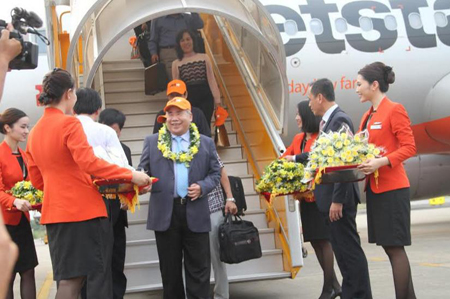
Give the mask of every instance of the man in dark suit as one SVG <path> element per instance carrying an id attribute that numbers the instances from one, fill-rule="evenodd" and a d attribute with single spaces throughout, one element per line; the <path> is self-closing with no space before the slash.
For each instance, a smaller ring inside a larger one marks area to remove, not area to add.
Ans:
<path id="1" fill-rule="evenodd" d="M 124 273 L 124 268 L 126 252 L 126 232 L 125 228 L 128 227 L 127 214 L 127 206 L 121 206 L 120 200 L 110 201 L 111 217 L 113 228 L 113 233 L 114 237 L 111 268 L 112 268 L 113 295 L 113 299 L 123 299 L 126 290 L 127 279 Z M 127 117 L 120 111 L 112 108 L 107 108 L 102 111 L 99 116 L 99 123 L 107 125 L 114 129 L 114 130 L 119 138 Z M 130 148 L 120 141 L 120 143 L 125 153 L 129 165 L 132 166 L 131 152 Z"/>
<path id="2" fill-rule="evenodd" d="M 210 276 L 210 262 L 209 233 L 211 225 L 208 201 L 208 195 L 220 182 L 220 169 L 214 144 L 211 138 L 201 135 L 197 153 L 193 155 L 192 161 L 185 163 L 170 159 L 171 155 L 164 156 L 158 145 L 158 133 L 146 137 L 139 167 L 144 169 L 149 175 L 162 179 L 153 185 L 150 199 L 147 224 L 147 229 L 154 230 L 155 234 L 159 259 L 164 292 L 164 298 L 185 298 L 182 271 L 182 259 L 184 259 L 187 298 L 209 298 Z M 166 148 L 174 153 L 189 152 L 192 135 L 190 127 L 192 120 L 191 105 L 185 98 L 177 97 L 167 102 L 164 109 L 166 113 L 167 139 Z"/>
<path id="3" fill-rule="evenodd" d="M 316 185 L 314 193 L 319 210 L 324 214 L 330 227 L 331 233 L 331 241 L 338 265 L 341 271 L 343 277 L 342 288 L 342 299 L 372 298 L 367 261 L 360 244 L 360 238 L 357 232 L 356 221 L 357 206 L 360 201 L 359 189 L 357 183 L 335 183 L 337 184 L 320 185 Z M 327 79 L 320 79 L 313 83 L 309 96 L 310 103 L 309 104 L 314 114 L 323 117 L 320 126 L 322 132 L 337 131 L 345 124 L 354 132 L 352 121 L 349 116 L 342 110 L 338 106 L 335 102 L 334 87 L 332 82 Z"/>

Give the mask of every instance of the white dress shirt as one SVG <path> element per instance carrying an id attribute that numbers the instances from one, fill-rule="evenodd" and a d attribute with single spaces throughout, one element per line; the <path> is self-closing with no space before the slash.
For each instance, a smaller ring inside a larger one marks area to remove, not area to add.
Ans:
<path id="1" fill-rule="evenodd" d="M 324 122 L 323 127 L 325 126 L 334 110 L 338 108 L 338 106 L 339 105 L 335 104 L 329 108 L 322 117 L 322 121 Z"/>
<path id="2" fill-rule="evenodd" d="M 94 153 L 96 156 L 105 160 L 110 163 L 123 167 L 130 169 L 134 169 L 128 164 L 128 161 L 121 145 L 116 133 L 113 129 L 106 125 L 95 122 L 93 119 L 86 115 L 79 115 L 75 116 L 80 120 L 84 131 L 87 137 L 88 143 L 93 147 Z"/>

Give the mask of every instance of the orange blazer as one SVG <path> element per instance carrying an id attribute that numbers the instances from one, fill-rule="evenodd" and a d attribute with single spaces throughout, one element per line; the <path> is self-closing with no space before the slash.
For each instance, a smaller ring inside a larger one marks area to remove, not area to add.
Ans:
<path id="1" fill-rule="evenodd" d="M 306 135 L 306 134 L 302 132 L 294 136 L 294 138 L 291 144 L 286 150 L 284 154 L 280 157 L 282 158 L 288 155 L 297 155 L 302 153 L 301 150 L 301 144 Z M 316 139 L 318 135 L 318 133 L 313 133 L 311 138 L 306 142 L 304 150 L 305 152 L 309 152 Z"/>
<path id="2" fill-rule="evenodd" d="M 133 174 L 130 170 L 111 164 L 95 156 L 92 148 L 89 144 L 80 122 L 77 118 L 63 114 L 58 108 L 46 108 L 43 115 L 32 130 L 29 136 L 26 153 L 28 161 L 30 180 L 35 187 L 44 191 L 41 223 L 46 224 L 68 222 L 77 222 L 107 216 L 105 205 L 101 196 L 92 182 L 91 175 L 100 178 L 131 180 Z"/>
<path id="3" fill-rule="evenodd" d="M 6 225 L 18 225 L 22 216 L 22 212 L 17 210 L 13 211 L 8 209 L 12 209 L 15 197 L 5 192 L 8 191 L 18 182 L 24 180 L 22 170 L 16 156 L 13 155 L 11 149 L 7 143 L 4 140 L 0 145 L 0 200 L 4 222 Z M 19 151 L 26 166 L 26 155 L 19 147 Z M 28 220 L 30 219 L 29 212 L 24 212 Z M 28 181 L 28 176 L 24 179 Z"/>
<path id="4" fill-rule="evenodd" d="M 390 166 L 384 166 L 379 169 L 378 186 L 377 188 L 373 173 L 368 177 L 372 191 L 375 193 L 380 193 L 398 189 L 405 188 L 410 186 L 406 173 L 402 162 L 416 154 L 416 147 L 409 117 L 403 105 L 393 102 L 386 97 L 381 102 L 377 110 L 372 116 L 367 125 L 367 129 L 369 133 L 369 142 L 385 149 L 384 156 L 388 158 L 390 162 Z M 359 130 L 361 131 L 370 114 L 373 110 L 372 106 L 362 118 Z"/>

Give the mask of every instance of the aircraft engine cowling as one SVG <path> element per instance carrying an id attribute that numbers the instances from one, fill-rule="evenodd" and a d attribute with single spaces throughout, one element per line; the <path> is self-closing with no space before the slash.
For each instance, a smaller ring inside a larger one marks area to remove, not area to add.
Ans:
<path id="1" fill-rule="evenodd" d="M 424 107 L 424 118 L 425 122 L 413 126 L 414 135 L 415 135 L 418 154 L 435 153 L 450 153 L 450 74 L 447 74 L 435 84 L 428 94 Z"/>
<path id="2" fill-rule="evenodd" d="M 409 159 L 405 164 L 405 166 L 411 186 L 411 198 L 416 199 L 426 199 L 441 196 L 450 195 L 450 155 L 446 154 L 438 154 L 436 155 L 422 155 Z"/>
<path id="3" fill-rule="evenodd" d="M 440 196 L 450 195 L 450 155 L 446 154 L 438 154 L 434 155 L 421 155 L 408 159 L 404 164 L 410 183 L 410 196 L 411 200 L 427 199 Z M 360 183 L 361 198 L 364 203 L 365 201 L 364 181 Z"/>

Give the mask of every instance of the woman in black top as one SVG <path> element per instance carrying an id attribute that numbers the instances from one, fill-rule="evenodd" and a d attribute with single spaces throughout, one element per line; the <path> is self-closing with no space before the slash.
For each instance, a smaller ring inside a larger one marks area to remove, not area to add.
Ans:
<path id="1" fill-rule="evenodd" d="M 202 110 L 206 118 L 209 126 L 211 121 L 214 110 L 214 106 L 220 105 L 221 101 L 219 88 L 215 79 L 213 69 L 209 57 L 205 54 L 199 52 L 195 34 L 188 30 L 183 30 L 176 36 L 176 50 L 178 59 L 172 62 L 172 75 L 173 79 L 180 79 L 186 83 L 188 94 L 188 100 L 192 106 Z"/>

